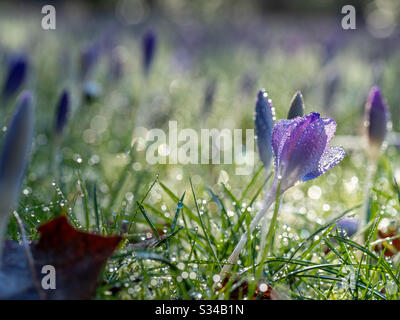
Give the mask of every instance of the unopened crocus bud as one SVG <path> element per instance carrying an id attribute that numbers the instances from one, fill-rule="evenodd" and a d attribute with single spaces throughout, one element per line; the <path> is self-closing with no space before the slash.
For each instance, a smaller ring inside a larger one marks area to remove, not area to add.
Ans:
<path id="1" fill-rule="evenodd" d="M 80 54 L 80 73 L 81 79 L 85 79 L 89 76 L 97 62 L 100 56 L 101 52 L 101 47 L 99 44 L 95 43 L 82 48 Z"/>
<path id="2" fill-rule="evenodd" d="M 69 91 L 67 90 L 63 90 L 57 106 L 55 122 L 55 131 L 58 136 L 61 136 L 66 125 L 70 108 L 70 100 Z"/>
<path id="3" fill-rule="evenodd" d="M 324 106 L 325 110 L 331 110 L 335 102 L 335 97 L 340 87 L 341 79 L 340 81 L 340 76 L 338 72 L 332 72 L 332 73 L 328 75 L 324 88 L 324 96 L 323 94 L 324 100 Z"/>
<path id="4" fill-rule="evenodd" d="M 114 49 L 110 57 L 110 71 L 111 77 L 113 81 L 117 81 L 121 79 L 123 74 L 123 61 L 121 52 L 120 52 L 116 49 Z"/>
<path id="5" fill-rule="evenodd" d="M 203 116 L 207 115 L 208 114 L 212 111 L 216 89 L 216 80 L 214 79 L 210 81 L 209 82 L 206 87 L 204 97 L 203 112 Z"/>
<path id="6" fill-rule="evenodd" d="M 344 218 L 340 220 L 339 220 L 336 225 L 340 230 L 339 229 L 339 233 L 342 237 L 346 235 L 346 236 L 350 237 L 355 234 L 358 230 L 360 224 L 358 220 L 354 218 Z"/>
<path id="7" fill-rule="evenodd" d="M 301 117 L 304 115 L 305 109 L 304 104 L 303 97 L 300 91 L 296 92 L 291 101 L 290 108 L 288 114 L 287 119 L 293 119 L 297 117 Z"/>
<path id="8" fill-rule="evenodd" d="M 16 93 L 20 89 L 24 82 L 26 77 L 27 69 L 28 65 L 26 56 L 22 54 L 19 54 L 12 56 L 8 65 L 8 69 L 3 87 L 3 95 L 6 99 L 10 97 Z"/>
<path id="9" fill-rule="evenodd" d="M 154 58 L 157 42 L 156 33 L 152 30 L 148 30 L 144 35 L 142 39 L 143 62 L 143 67 L 146 74 L 148 73 L 152 64 Z"/>
<path id="10" fill-rule="evenodd" d="M 269 99 L 268 94 L 264 90 L 260 90 L 258 94 L 257 100 L 255 108 L 255 130 L 257 138 L 257 145 L 260 158 L 264 165 L 265 169 L 268 170 L 270 165 L 273 154 L 272 155 L 271 137 L 272 131 L 274 124 L 274 110 L 271 99 Z"/>
<path id="11" fill-rule="evenodd" d="M 365 108 L 366 114 L 366 119 L 365 123 L 367 128 L 367 133 L 369 145 L 368 148 L 369 155 L 374 159 L 375 159 L 379 156 L 381 147 L 386 135 L 389 121 L 389 113 L 386 105 L 383 99 L 380 89 L 377 87 L 373 87 L 370 92 Z"/>
<path id="12" fill-rule="evenodd" d="M 34 117 L 33 102 L 33 95 L 29 92 L 24 92 L 19 99 L 18 104 L 7 130 L 0 159 L 0 259 L 1 257 L 1 247 L 2 241 L 8 222 L 11 212 L 17 204 L 18 198 L 24 175 L 29 159 L 33 136 Z"/>

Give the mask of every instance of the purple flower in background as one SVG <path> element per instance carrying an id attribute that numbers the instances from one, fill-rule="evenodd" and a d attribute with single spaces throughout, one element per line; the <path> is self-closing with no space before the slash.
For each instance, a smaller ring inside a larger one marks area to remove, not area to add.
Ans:
<path id="1" fill-rule="evenodd" d="M 370 92 L 365 108 L 366 114 L 366 122 L 369 144 L 369 148 L 368 149 L 372 157 L 377 157 L 379 154 L 381 146 L 385 138 L 387 132 L 387 128 L 389 120 L 389 113 L 386 105 L 383 99 L 380 89 L 374 86 Z"/>
<path id="2" fill-rule="evenodd" d="M 326 110 L 330 110 L 334 104 L 335 100 L 336 93 L 337 93 L 341 83 L 339 72 L 335 71 L 331 73 L 330 73 L 327 78 L 324 87 L 323 95 L 324 99 L 324 106 Z"/>
<path id="3" fill-rule="evenodd" d="M 359 225 L 360 224 L 358 220 L 353 218 L 345 218 L 340 220 L 339 220 L 336 225 L 337 228 L 344 230 L 347 236 L 350 237 L 356 233 L 358 231 Z M 343 231 L 339 231 L 340 236 L 344 237 L 344 233 Z"/>
<path id="4" fill-rule="evenodd" d="M 146 75 L 149 71 L 154 58 L 157 42 L 157 40 L 156 35 L 154 31 L 150 29 L 144 35 L 142 39 L 143 61 L 143 65 Z"/>
<path id="5" fill-rule="evenodd" d="M 291 101 L 290 108 L 288 114 L 287 119 L 293 119 L 297 117 L 302 117 L 304 114 L 305 109 L 304 104 L 303 97 L 300 91 L 298 91 L 293 97 Z"/>
<path id="6" fill-rule="evenodd" d="M 311 113 L 307 115 L 290 120 L 283 119 L 276 122 L 272 132 L 272 146 L 274 155 L 275 175 L 275 183 L 277 183 L 277 179 L 281 178 L 281 192 L 283 192 L 299 181 L 307 181 L 316 178 L 335 166 L 345 158 L 345 151 L 339 147 L 328 147 L 329 143 L 333 137 L 336 130 L 336 124 L 334 120 L 330 118 L 320 118 L 319 113 Z"/>
<path id="7" fill-rule="evenodd" d="M 253 94 L 253 90 L 256 84 L 258 79 L 254 72 L 247 72 L 242 78 L 240 84 L 240 89 L 242 93 L 243 94 L 248 95 Z"/>
<path id="8" fill-rule="evenodd" d="M 69 112 L 70 108 L 70 98 L 69 91 L 65 90 L 63 90 L 57 106 L 55 122 L 55 131 L 57 135 L 61 136 L 63 132 L 65 126 L 67 122 Z"/>
<path id="9" fill-rule="evenodd" d="M 111 54 L 110 59 L 110 72 L 112 80 L 117 81 L 121 79 L 123 75 L 123 61 L 121 53 L 116 49 L 114 49 Z"/>
<path id="10" fill-rule="evenodd" d="M 89 76 L 97 62 L 100 56 L 101 52 L 101 47 L 100 45 L 96 43 L 97 44 L 92 44 L 82 48 L 81 50 L 80 57 L 80 73 L 81 79 L 85 79 Z"/>
<path id="11" fill-rule="evenodd" d="M 207 84 L 204 95 L 203 112 L 203 117 L 207 115 L 211 112 L 213 105 L 215 96 L 216 88 L 216 81 L 215 79 L 211 79 Z"/>
<path id="12" fill-rule="evenodd" d="M 7 224 L 9 215 L 17 203 L 18 197 L 29 158 L 32 142 L 34 121 L 33 104 L 33 98 L 31 92 L 24 92 L 19 99 L 17 108 L 13 115 L 9 126 L 5 135 L 5 139 L 0 159 L 0 241 L 2 240 Z M 1 256 L 1 241 L 0 242 L 0 258 Z"/>
<path id="13" fill-rule="evenodd" d="M 274 109 L 272 105 L 271 99 L 269 99 L 268 95 L 264 90 L 260 90 L 258 94 L 257 100 L 255 108 L 255 129 L 257 140 L 257 145 L 260 158 L 264 165 L 265 169 L 269 169 L 272 158 L 271 136 L 274 124 Z"/>
<path id="14" fill-rule="evenodd" d="M 26 56 L 22 54 L 18 54 L 13 56 L 12 56 L 8 65 L 8 69 L 3 88 L 3 96 L 7 99 L 18 91 L 22 85 L 25 80 L 26 76 L 27 70 L 28 65 Z"/>

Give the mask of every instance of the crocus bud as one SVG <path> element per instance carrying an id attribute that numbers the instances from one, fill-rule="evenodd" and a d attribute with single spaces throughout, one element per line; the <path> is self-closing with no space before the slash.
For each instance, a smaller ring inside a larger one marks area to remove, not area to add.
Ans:
<path id="1" fill-rule="evenodd" d="M 61 136 L 67 122 L 70 106 L 70 100 L 69 93 L 67 90 L 63 90 L 57 106 L 55 122 L 55 131 L 58 136 Z"/>
<path id="2" fill-rule="evenodd" d="M 338 91 L 340 87 L 341 82 L 339 73 L 337 72 L 331 72 L 333 73 L 329 74 L 324 87 L 324 95 L 323 93 L 324 101 L 324 106 L 325 110 L 330 110 L 334 104 L 335 100 L 335 96 Z"/>
<path id="3" fill-rule="evenodd" d="M 389 120 L 389 113 L 386 105 L 383 99 L 380 89 L 377 87 L 373 87 L 370 92 L 365 108 L 366 114 L 366 119 L 365 124 L 367 128 L 367 133 L 369 145 L 368 151 L 370 156 L 375 160 L 379 155 L 382 144 L 385 138 L 387 132 L 387 128 Z"/>
<path id="4" fill-rule="evenodd" d="M 339 230 L 339 234 L 343 237 L 344 235 L 347 235 L 349 237 L 350 237 L 355 234 L 358 230 L 360 224 L 358 220 L 354 218 L 344 218 L 340 220 L 339 220 L 335 226 L 342 230 Z"/>
<path id="5" fill-rule="evenodd" d="M 25 80 L 27 71 L 27 65 L 28 65 L 26 56 L 22 54 L 19 54 L 12 57 L 9 62 L 8 69 L 3 88 L 3 95 L 6 99 L 10 97 L 16 93 L 20 88 Z"/>
<path id="6" fill-rule="evenodd" d="M 271 138 L 272 131 L 274 124 L 274 110 L 271 99 L 269 99 L 268 94 L 264 90 L 260 90 L 258 94 L 257 100 L 255 108 L 255 131 L 256 133 L 258 150 L 260 158 L 263 163 L 265 168 L 268 169 L 270 165 L 273 154 L 272 155 Z"/>
<path id="7" fill-rule="evenodd" d="M 25 171 L 28 164 L 32 142 L 34 121 L 33 98 L 31 92 L 24 92 L 18 101 L 18 105 L 9 125 L 6 133 L 0 160 L 0 240 L 3 238 L 8 222 L 9 216 L 17 203 Z M 1 247 L 2 241 L 0 241 L 0 257 L 1 259 Z"/>
<path id="8" fill-rule="evenodd" d="M 89 76 L 97 62 L 100 56 L 101 52 L 101 46 L 98 44 L 92 44 L 88 46 L 81 49 L 80 58 L 80 73 L 81 79 L 85 79 Z"/>
<path id="9" fill-rule="evenodd" d="M 123 74 L 123 61 L 121 53 L 116 49 L 114 49 L 110 57 L 110 71 L 111 77 L 113 81 L 117 81 L 120 80 Z"/>
<path id="10" fill-rule="evenodd" d="M 304 104 L 303 97 L 300 91 L 297 91 L 293 97 L 291 101 L 290 108 L 288 114 L 287 119 L 293 119 L 297 117 L 302 117 L 304 114 L 305 109 Z"/>
<path id="11" fill-rule="evenodd" d="M 154 58 L 156 47 L 157 41 L 155 32 L 152 30 L 148 30 L 144 35 L 142 39 L 143 61 L 143 67 L 146 74 L 149 72 L 152 63 Z"/>
<path id="12" fill-rule="evenodd" d="M 204 97 L 203 112 L 203 116 L 204 116 L 210 113 L 212 109 L 213 106 L 216 89 L 216 80 L 214 79 L 210 81 L 209 82 L 206 87 Z"/>

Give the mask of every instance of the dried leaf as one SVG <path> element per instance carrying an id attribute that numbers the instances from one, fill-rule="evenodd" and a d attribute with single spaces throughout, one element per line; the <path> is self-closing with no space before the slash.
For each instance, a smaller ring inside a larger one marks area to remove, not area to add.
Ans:
<path id="1" fill-rule="evenodd" d="M 61 216 L 54 219 L 38 228 L 41 235 L 39 242 L 31 245 L 35 265 L 36 277 L 40 280 L 44 276 L 41 272 L 44 265 L 52 265 L 56 271 L 56 289 L 44 290 L 40 288 L 47 299 L 90 299 L 93 295 L 97 286 L 99 274 L 107 260 L 113 253 L 122 238 L 118 236 L 105 237 L 84 232 L 74 229 L 68 222 L 66 216 Z M 4 250 L 3 263 L 0 273 L 0 299 L 39 299 L 38 288 L 35 287 L 25 254 L 22 246 L 14 242 L 6 241 Z"/>

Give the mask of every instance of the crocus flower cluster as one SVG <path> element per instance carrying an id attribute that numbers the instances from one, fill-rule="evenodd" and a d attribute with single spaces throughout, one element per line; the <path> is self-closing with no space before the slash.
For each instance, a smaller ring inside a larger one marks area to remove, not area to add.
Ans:
<path id="1" fill-rule="evenodd" d="M 274 158 L 274 179 L 269 192 L 266 197 L 264 204 L 262 208 L 251 221 L 248 232 L 252 233 L 276 198 L 278 191 L 282 193 L 294 185 L 299 181 L 307 181 L 315 178 L 323 174 L 341 162 L 345 156 L 345 152 L 342 148 L 328 146 L 336 130 L 336 124 L 334 120 L 330 118 L 321 118 L 319 114 L 314 112 L 302 117 L 297 117 L 293 119 L 283 119 L 276 122 L 272 130 L 271 136 L 265 135 L 260 142 L 268 145 L 271 144 Z M 245 246 L 248 236 L 246 231 L 242 236 L 221 272 L 221 276 L 225 276 L 236 262 L 241 251 Z M 266 103 L 264 95 L 261 91 L 258 96 L 261 103 Z"/>

